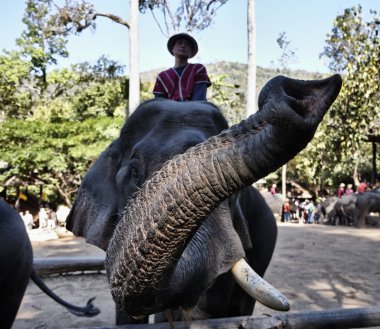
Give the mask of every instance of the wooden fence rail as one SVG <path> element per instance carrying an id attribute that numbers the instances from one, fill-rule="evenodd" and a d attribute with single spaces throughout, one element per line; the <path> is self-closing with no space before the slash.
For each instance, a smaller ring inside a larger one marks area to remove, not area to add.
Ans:
<path id="1" fill-rule="evenodd" d="M 239 317 L 188 322 L 173 322 L 174 329 L 327 329 L 360 328 L 380 326 L 380 306 L 375 307 L 346 309 L 338 309 L 319 311 L 313 311 L 294 313 L 287 313 L 271 316 L 255 316 Z M 105 326 L 93 328 L 74 328 L 77 329 L 171 329 L 168 323 L 157 324 L 113 326 Z"/>
<path id="2" fill-rule="evenodd" d="M 57 274 L 73 272 L 84 271 L 99 271 L 104 270 L 104 257 L 50 257 L 48 258 L 34 258 L 34 267 L 38 274 L 41 275 Z"/>

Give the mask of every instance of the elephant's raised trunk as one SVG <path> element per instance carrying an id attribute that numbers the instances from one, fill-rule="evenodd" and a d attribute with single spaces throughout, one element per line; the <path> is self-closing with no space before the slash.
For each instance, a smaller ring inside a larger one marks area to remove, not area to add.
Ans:
<path id="1" fill-rule="evenodd" d="M 164 283 L 192 235 L 206 217 L 222 201 L 236 191 L 250 184 L 278 168 L 292 158 L 308 144 L 324 115 L 339 93 L 341 82 L 340 76 L 336 75 L 328 79 L 317 81 L 299 81 L 281 77 L 274 78 L 265 86 L 259 97 L 260 111 L 239 124 L 173 158 L 145 184 L 128 205 L 116 229 L 107 251 L 106 266 L 113 297 L 118 304 L 123 306 L 129 314 L 137 315 L 148 314 L 161 310 L 164 306 L 152 296 L 157 296 L 157 290 L 166 287 Z"/>

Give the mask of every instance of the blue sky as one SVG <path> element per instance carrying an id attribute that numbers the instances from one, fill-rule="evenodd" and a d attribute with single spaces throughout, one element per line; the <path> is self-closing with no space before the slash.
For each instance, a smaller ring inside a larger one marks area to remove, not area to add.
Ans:
<path id="1" fill-rule="evenodd" d="M 310 71 L 324 72 L 328 71 L 326 60 L 318 58 L 324 47 L 327 33 L 331 31 L 334 18 L 346 8 L 362 4 L 364 14 L 368 13 L 370 8 L 380 12 L 380 1 L 376 0 L 353 1 L 349 0 L 320 0 L 316 1 L 304 0 L 256 0 L 256 18 L 257 52 L 256 57 L 257 65 L 264 67 L 275 67 L 281 54 L 276 40 L 281 32 L 286 32 L 287 38 L 290 42 L 290 48 L 296 52 L 296 61 L 289 66 L 294 69 L 302 69 Z M 194 35 L 198 41 L 200 50 L 197 56 L 194 60 L 205 64 L 220 61 L 232 61 L 246 63 L 247 59 L 247 47 L 246 16 L 247 0 L 230 0 L 218 12 L 213 24 L 207 29 Z M 70 57 L 69 61 L 61 61 L 59 65 L 84 61 L 94 62 L 104 53 L 112 59 L 120 62 L 128 67 L 128 30 L 122 26 L 100 17 L 97 21 L 97 28 L 95 34 L 87 30 L 79 36 L 71 37 L 68 46 Z M 140 71 L 171 66 L 174 58 L 166 51 L 166 38 L 161 34 L 149 12 L 140 16 Z M 15 49 L 15 40 L 20 34 L 24 27 L 21 21 L 25 6 L 25 0 L 14 0 L 10 1 L 2 0 L 0 4 L 0 28 L 2 32 L 0 40 L 0 49 Z M 98 11 L 116 14 L 128 20 L 129 16 L 129 0 L 87 0 L 93 3 Z"/>

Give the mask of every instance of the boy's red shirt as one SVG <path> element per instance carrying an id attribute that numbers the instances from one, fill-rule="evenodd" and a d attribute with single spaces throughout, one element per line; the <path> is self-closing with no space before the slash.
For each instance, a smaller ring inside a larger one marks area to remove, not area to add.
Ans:
<path id="1" fill-rule="evenodd" d="M 153 91 L 154 94 L 160 94 L 166 98 L 177 101 L 191 100 L 193 95 L 194 87 L 195 83 L 207 83 L 208 86 L 211 85 L 206 69 L 202 64 L 187 64 L 180 76 L 173 67 L 169 69 L 160 73 L 157 78 Z"/>

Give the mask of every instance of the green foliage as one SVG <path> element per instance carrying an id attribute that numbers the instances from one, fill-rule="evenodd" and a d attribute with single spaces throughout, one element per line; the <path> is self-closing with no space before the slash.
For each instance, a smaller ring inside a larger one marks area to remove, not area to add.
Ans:
<path id="1" fill-rule="evenodd" d="M 43 91 L 47 88 L 47 84 L 46 78 L 48 66 L 57 63 L 57 56 L 63 57 L 67 57 L 68 53 L 66 48 L 67 40 L 55 31 L 51 31 L 49 24 L 49 17 L 51 10 L 52 2 L 49 0 L 28 0 L 26 3 L 27 7 L 24 15 L 23 22 L 26 26 L 26 30 L 23 31 L 21 37 L 17 39 L 17 45 L 19 46 L 24 57 L 32 62 L 32 68 L 38 80 L 37 80 L 39 88 Z"/>
<path id="2" fill-rule="evenodd" d="M 87 63 L 59 70 L 54 70 L 47 74 L 46 79 L 47 84 L 45 92 L 38 97 L 34 97 L 32 102 L 20 104 L 19 108 L 14 106 L 15 101 L 5 117 L 5 121 L 1 123 L 0 152 L 1 156 L 0 160 L 8 165 L 0 173 L 0 182 L 5 182 L 10 178 L 15 176 L 25 184 L 31 185 L 42 182 L 50 200 L 58 200 L 70 204 L 84 174 L 92 162 L 109 143 L 117 137 L 124 120 L 124 110 L 126 106 L 125 79 L 117 76 L 114 67 L 122 67 L 115 62 L 108 61 L 103 57 L 93 66 Z M 15 83 L 11 84 L 4 83 L 4 88 L 9 88 L 14 91 L 14 100 L 18 99 L 23 95 L 23 91 L 28 89 L 33 79 L 28 79 L 27 69 L 12 72 L 12 61 L 16 65 L 25 63 L 17 56 L 12 59 L 0 57 L 6 64 L 1 69 L 14 79 Z M 2 109 L 6 107 L 6 103 L 0 105 Z M 15 77 L 17 73 L 22 77 Z"/>
<path id="3" fill-rule="evenodd" d="M 361 177 L 356 177 L 356 172 L 361 170 L 369 160 L 369 146 L 366 142 L 369 125 L 380 116 L 379 98 L 380 94 L 380 78 L 379 74 L 380 60 L 380 44 L 378 35 L 380 26 L 380 19 L 375 11 L 371 11 L 372 16 L 369 21 L 365 21 L 362 15 L 361 6 L 346 9 L 342 15 L 337 16 L 331 33 L 328 38 L 324 53 L 331 60 L 330 68 L 343 74 L 344 82 L 339 98 L 334 104 L 329 112 L 324 138 L 333 150 L 331 168 L 332 172 L 339 165 L 341 173 L 352 176 L 355 181 Z"/>
<path id="4" fill-rule="evenodd" d="M 154 82 L 141 82 L 140 85 L 140 101 L 143 102 L 145 101 L 153 98 L 153 94 Z"/>
<path id="5" fill-rule="evenodd" d="M 361 7 L 345 9 L 343 14 L 336 17 L 332 31 L 328 36 L 323 54 L 330 59 L 330 68 L 335 72 L 341 73 L 343 77 L 343 86 L 338 98 L 328 112 L 310 144 L 288 164 L 288 177 L 304 182 L 316 191 L 328 190 L 332 192 L 341 181 L 357 183 L 362 178 L 370 179 L 370 167 L 372 154 L 370 143 L 366 142 L 369 127 L 380 115 L 379 101 L 379 82 L 380 51 L 378 33 L 380 21 L 376 12 L 372 12 L 372 19 L 366 22 L 362 16 Z"/>
<path id="6" fill-rule="evenodd" d="M 123 122 L 123 118 L 102 117 L 104 118 L 92 118 L 82 122 L 75 122 L 65 121 L 58 123 L 52 123 L 40 120 L 24 120 L 10 119 L 0 124 L 1 131 L 0 140 L 2 160 L 8 164 L 7 168 L 0 173 L 0 181 L 4 181 L 15 175 L 32 184 L 38 182 L 44 182 L 46 186 L 54 187 L 55 193 L 59 192 L 68 204 L 72 196 L 80 184 L 81 178 L 92 162 L 109 143 L 118 136 L 119 131 Z"/>
<path id="7" fill-rule="evenodd" d="M 31 93 L 27 86 L 23 87 L 23 83 L 29 78 L 29 74 L 31 67 L 29 63 L 21 59 L 16 52 L 6 52 L 0 55 L 0 119 L 1 115 L 5 117 L 9 116 L 22 117 L 20 118 L 27 116 L 29 107 L 31 103 Z"/>
<path id="8" fill-rule="evenodd" d="M 227 74 L 221 75 L 211 75 L 210 80 L 212 81 L 212 85 L 209 89 L 208 94 L 208 100 L 214 103 L 218 104 L 230 125 L 235 124 L 239 122 L 244 119 L 246 115 L 246 111 L 243 105 L 245 103 L 244 99 L 245 95 L 240 89 L 239 85 L 226 82 Z"/>
<path id="9" fill-rule="evenodd" d="M 122 81 L 117 81 L 113 80 L 111 81 L 107 81 L 101 84 L 97 83 L 92 83 L 85 89 L 77 94 L 73 99 L 73 105 L 76 110 L 76 117 L 80 120 L 86 119 L 91 117 L 112 116 L 116 116 L 123 117 L 126 105 L 124 98 L 123 86 Z"/>

